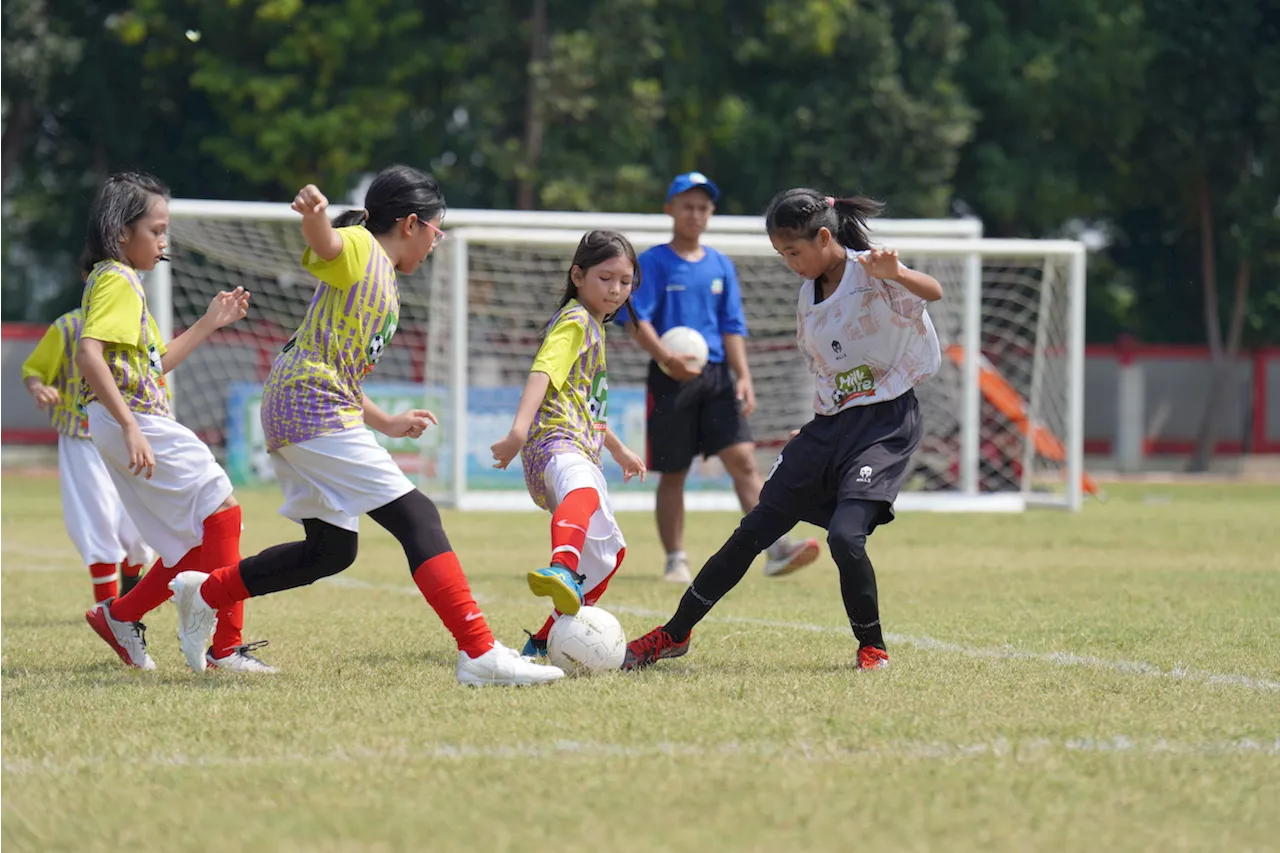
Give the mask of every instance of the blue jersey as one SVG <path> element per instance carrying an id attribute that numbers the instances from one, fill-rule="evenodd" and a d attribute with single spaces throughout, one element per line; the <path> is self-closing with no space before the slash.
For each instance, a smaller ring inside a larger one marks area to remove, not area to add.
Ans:
<path id="1" fill-rule="evenodd" d="M 659 336 L 673 327 L 686 326 L 698 330 L 707 341 L 710 362 L 719 363 L 725 360 L 723 336 L 727 334 L 746 336 L 747 327 L 736 270 L 729 258 L 712 248 L 704 247 L 705 256 L 697 262 L 687 261 L 678 256 L 669 245 L 663 244 L 645 251 L 639 258 L 641 273 L 640 286 L 631 298 L 637 320 L 651 322 Z M 618 322 L 626 322 L 631 314 L 624 308 L 618 315 Z"/>

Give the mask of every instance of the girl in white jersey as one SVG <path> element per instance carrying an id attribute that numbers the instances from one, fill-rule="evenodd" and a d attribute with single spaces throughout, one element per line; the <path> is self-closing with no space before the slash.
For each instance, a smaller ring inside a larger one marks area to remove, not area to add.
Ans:
<path id="1" fill-rule="evenodd" d="M 523 653 L 527 656 L 545 655 L 548 636 L 557 614 L 576 614 L 582 605 L 595 605 L 624 560 L 626 543 L 611 510 L 601 463 L 601 449 L 608 449 L 627 479 L 645 474 L 645 463 L 608 428 L 608 383 L 605 328 L 639 283 L 639 266 L 634 249 L 622 233 L 593 229 L 580 240 L 568 273 L 564 296 L 547 329 L 525 385 L 510 433 L 491 447 L 496 468 L 504 469 L 520 453 L 528 489 L 537 506 L 552 512 L 550 566 L 529 572 L 527 581 L 534 594 L 551 597 L 556 610 L 537 633 L 531 633 Z"/>
<path id="2" fill-rule="evenodd" d="M 758 553 L 802 520 L 827 528 L 830 550 L 839 570 L 844 607 L 858 643 L 857 668 L 876 669 L 889 663 L 880 624 L 875 576 L 865 550 L 866 538 L 879 525 L 893 520 L 893 505 L 922 434 L 921 418 L 913 389 L 940 368 L 940 347 L 925 304 L 943 298 L 942 286 L 929 275 L 904 267 L 893 250 L 872 249 L 867 236 L 867 219 L 880 211 L 880 204 L 860 197 L 836 199 L 810 189 L 790 189 L 774 198 L 765 217 L 771 242 L 793 272 L 804 278 L 797 306 L 797 344 L 815 378 L 815 418 L 795 433 L 778 458 L 761 493 L 760 502 L 692 582 L 672 619 L 629 645 L 624 670 L 687 653 L 692 628 L 739 582 Z"/>
<path id="3" fill-rule="evenodd" d="M 173 582 L 184 654 L 197 667 L 198 650 L 215 626 L 215 611 L 246 599 L 304 586 L 348 568 L 357 557 L 359 517 L 366 514 L 400 541 L 415 585 L 456 641 L 458 650 L 457 679 L 468 685 L 546 683 L 564 676 L 558 668 L 533 664 L 495 641 L 445 533 L 437 506 L 410 481 L 369 429 L 394 437 L 418 438 L 435 419 L 429 411 L 415 409 L 396 415 L 385 413 L 363 394 L 362 384 L 393 339 L 400 317 L 398 273 L 411 274 L 426 260 L 444 234 L 439 228 L 446 209 L 443 193 L 433 177 L 408 165 L 382 169 L 367 189 L 364 209 L 346 212 L 330 223 L 326 198 L 314 184 L 301 188 L 293 203 L 307 246 L 301 265 L 318 280 L 316 291 L 298 329 L 276 358 L 264 386 L 261 417 L 270 456 L 286 500 L 279 513 L 301 524 L 306 537 L 207 572 L 183 572 Z"/>

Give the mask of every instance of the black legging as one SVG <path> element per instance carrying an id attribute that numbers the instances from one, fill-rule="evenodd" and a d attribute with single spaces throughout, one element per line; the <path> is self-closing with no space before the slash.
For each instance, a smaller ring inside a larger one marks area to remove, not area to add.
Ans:
<path id="1" fill-rule="evenodd" d="M 738 528 L 720 550 L 708 560 L 683 596 L 677 611 L 664 628 L 677 640 L 683 640 L 718 601 L 740 582 L 757 556 L 771 544 L 791 530 L 798 521 L 794 515 L 760 504 L 744 517 Z M 837 503 L 827 525 L 827 541 L 839 571 L 843 602 L 853 630 L 861 645 L 884 646 L 879 624 L 878 597 L 874 571 L 865 549 L 866 539 L 885 515 L 885 502 L 852 499 Z"/>
<path id="2" fill-rule="evenodd" d="M 305 540 L 274 546 L 241 561 L 240 574 L 246 588 L 253 597 L 303 586 L 345 570 L 354 562 L 358 549 L 358 534 L 317 519 L 306 519 L 302 521 L 306 535 Z M 428 560 L 452 549 L 444 532 L 438 510 L 433 502 L 421 492 L 414 490 L 384 506 L 370 512 L 369 516 L 398 539 L 404 550 L 411 573 Z"/>

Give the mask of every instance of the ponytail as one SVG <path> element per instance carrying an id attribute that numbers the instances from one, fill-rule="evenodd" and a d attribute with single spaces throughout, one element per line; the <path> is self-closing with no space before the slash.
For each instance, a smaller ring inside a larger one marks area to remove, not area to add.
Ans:
<path id="1" fill-rule="evenodd" d="M 871 248 L 868 233 L 869 229 L 868 220 L 878 215 L 882 211 L 884 206 L 881 202 L 858 196 L 834 199 L 832 206 L 837 218 L 837 229 L 833 232 L 840 244 L 856 251 L 864 251 Z"/>
<path id="2" fill-rule="evenodd" d="M 332 223 L 334 228 L 348 227 L 363 224 L 368 221 L 369 215 L 368 211 L 362 208 L 353 208 L 335 217 Z"/>
<path id="3" fill-rule="evenodd" d="M 770 235 L 784 232 L 812 241 L 824 226 L 842 246 L 857 251 L 870 249 L 868 221 L 882 212 L 884 205 L 880 202 L 860 196 L 830 197 L 810 188 L 795 188 L 780 193 L 772 200 L 766 212 L 766 229 Z"/>
<path id="4" fill-rule="evenodd" d="M 394 165 L 385 168 L 377 174 L 367 189 L 363 208 L 352 209 L 336 217 L 332 223 L 335 228 L 362 225 L 374 234 L 384 234 L 395 228 L 397 222 L 413 214 L 424 223 L 446 212 L 445 199 L 437 181 L 430 175 L 415 168 L 402 165 Z"/>

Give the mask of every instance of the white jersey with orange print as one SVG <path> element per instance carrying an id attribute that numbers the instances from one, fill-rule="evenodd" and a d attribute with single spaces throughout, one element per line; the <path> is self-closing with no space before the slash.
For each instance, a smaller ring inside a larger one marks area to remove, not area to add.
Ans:
<path id="1" fill-rule="evenodd" d="M 941 366 L 940 345 L 924 300 L 897 283 L 871 278 L 856 259 L 859 253 L 849 250 L 844 276 L 833 294 L 815 305 L 815 284 L 807 279 L 800 288 L 797 311 L 797 344 L 817 382 L 813 408 L 818 415 L 832 415 L 851 407 L 869 405 L 895 399 L 935 374 Z"/>

